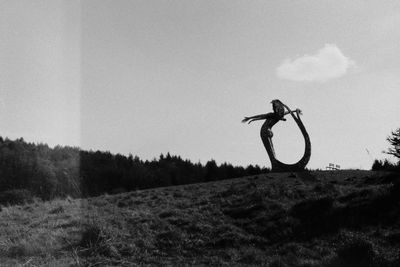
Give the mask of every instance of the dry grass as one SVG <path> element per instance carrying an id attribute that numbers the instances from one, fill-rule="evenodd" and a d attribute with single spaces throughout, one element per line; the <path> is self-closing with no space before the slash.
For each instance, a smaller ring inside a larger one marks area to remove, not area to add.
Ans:
<path id="1" fill-rule="evenodd" d="M 198 184 L 137 191 L 86 199 L 70 199 L 42 202 L 36 201 L 28 205 L 4 207 L 0 213 L 0 261 L 5 266 L 134 266 L 140 265 L 193 266 L 225 265 L 296 266 L 398 266 L 400 249 L 399 190 L 392 182 L 397 180 L 397 176 L 386 178 L 382 174 L 364 171 L 341 171 L 337 172 L 317 172 L 268 174 L 203 184 Z"/>

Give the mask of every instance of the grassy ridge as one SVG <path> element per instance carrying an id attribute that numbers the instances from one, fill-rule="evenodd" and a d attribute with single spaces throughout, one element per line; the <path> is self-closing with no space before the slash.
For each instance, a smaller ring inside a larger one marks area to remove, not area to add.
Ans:
<path id="1" fill-rule="evenodd" d="M 55 266 L 76 266 L 197 265 L 326 266 L 398 266 L 400 247 L 400 195 L 398 175 L 365 171 L 339 171 L 333 172 L 273 173 L 202 184 L 196 184 L 135 191 L 116 195 L 107 195 L 86 199 L 55 200 L 48 202 L 36 202 L 28 205 L 3 208 L 0 214 L 0 261 L 7 265 L 27 264 Z"/>

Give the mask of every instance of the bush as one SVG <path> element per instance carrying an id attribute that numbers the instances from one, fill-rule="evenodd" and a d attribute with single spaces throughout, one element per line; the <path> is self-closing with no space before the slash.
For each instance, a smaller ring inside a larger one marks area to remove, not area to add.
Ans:
<path id="1" fill-rule="evenodd" d="M 20 205 L 33 202 L 33 198 L 31 192 L 25 189 L 11 189 L 13 190 L 9 190 L 1 192 L 0 193 L 0 204 L 5 205 Z"/>

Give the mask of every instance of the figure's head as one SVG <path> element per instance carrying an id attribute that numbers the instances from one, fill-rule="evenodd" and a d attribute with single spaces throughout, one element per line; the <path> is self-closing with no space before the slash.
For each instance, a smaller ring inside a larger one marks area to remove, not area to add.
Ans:
<path id="1" fill-rule="evenodd" d="M 271 101 L 273 110 L 276 116 L 277 115 L 281 120 L 284 117 L 285 113 L 284 105 L 280 100 L 276 99 Z"/>
<path id="2" fill-rule="evenodd" d="M 279 100 L 277 99 L 275 99 L 270 102 L 274 105 L 275 104 L 281 104 L 283 103 Z"/>

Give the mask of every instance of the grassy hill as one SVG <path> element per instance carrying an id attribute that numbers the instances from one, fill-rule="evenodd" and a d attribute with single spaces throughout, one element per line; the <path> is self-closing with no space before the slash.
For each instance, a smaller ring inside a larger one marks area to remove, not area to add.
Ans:
<path id="1" fill-rule="evenodd" d="M 176 266 L 209 265 L 317 266 L 400 266 L 400 188 L 398 175 L 381 172 L 359 171 L 317 171 L 297 173 L 271 173 L 215 182 L 141 190 L 115 195 L 105 195 L 93 198 L 56 200 L 45 202 L 37 201 L 28 205 L 3 207 L 0 213 L 0 262 L 5 266 L 124 266 L 147 265 L 172 265 Z"/>

